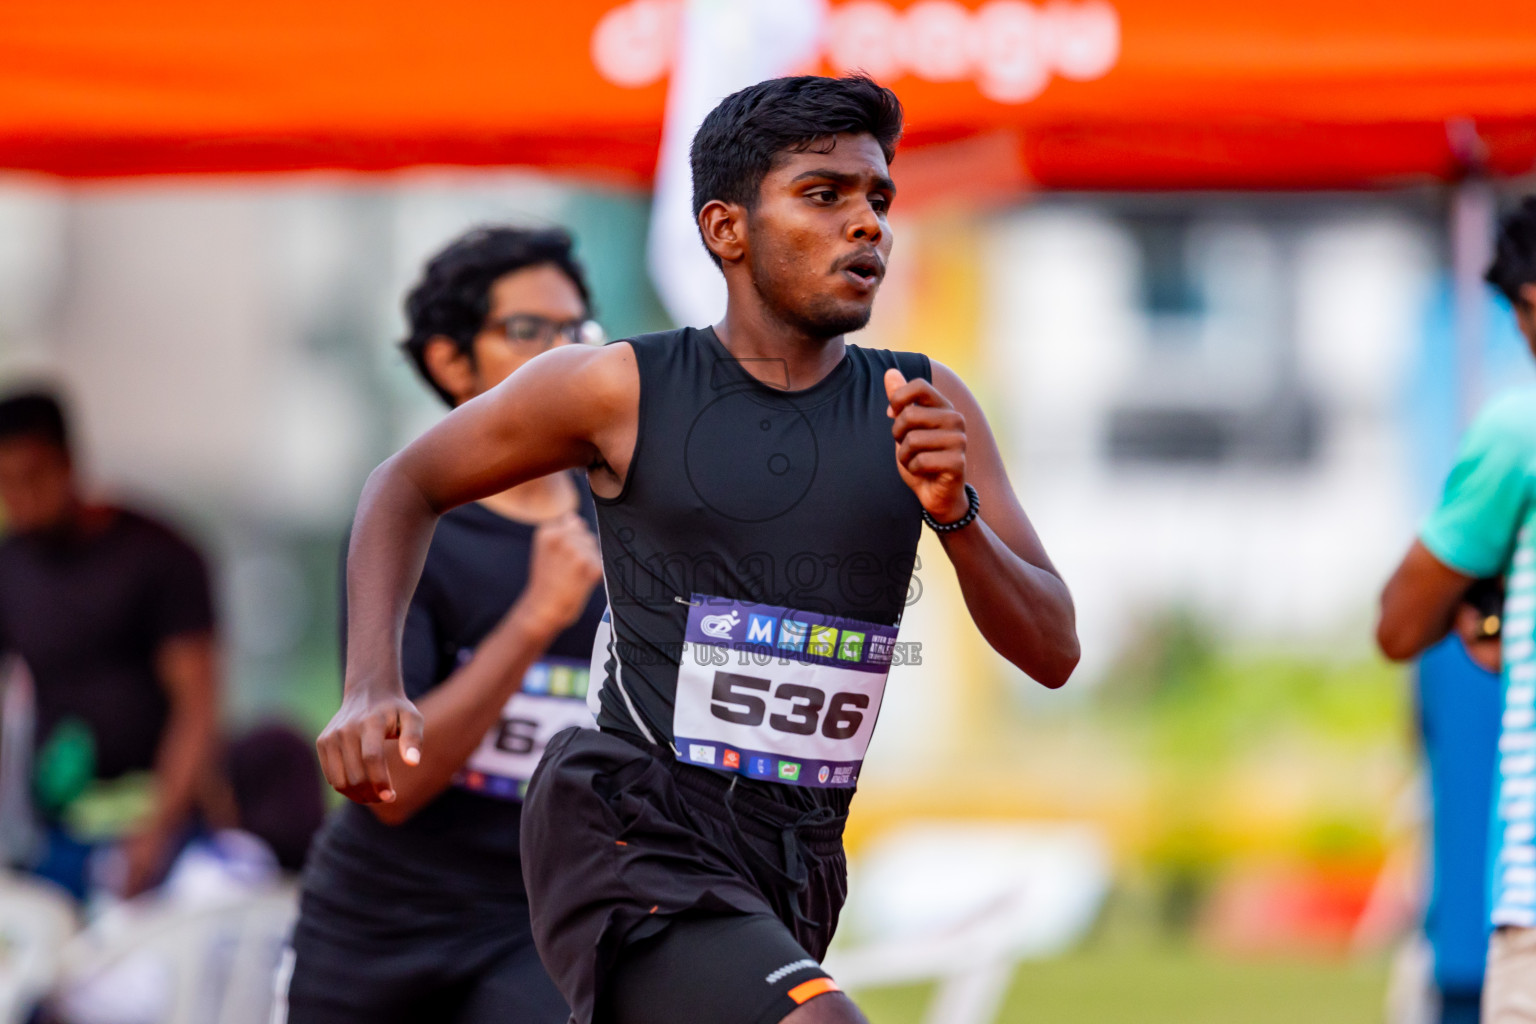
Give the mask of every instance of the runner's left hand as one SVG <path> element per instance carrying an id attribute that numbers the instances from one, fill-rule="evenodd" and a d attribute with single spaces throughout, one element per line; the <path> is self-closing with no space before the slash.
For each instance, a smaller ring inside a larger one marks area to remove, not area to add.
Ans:
<path id="1" fill-rule="evenodd" d="M 953 522 L 964 516 L 969 506 L 966 490 L 966 426 L 964 418 L 930 382 L 920 378 L 909 381 L 895 368 L 886 371 L 884 381 L 889 404 L 887 412 L 894 420 L 892 433 L 896 443 L 897 468 L 903 480 L 914 492 L 925 509 L 941 523 Z"/>

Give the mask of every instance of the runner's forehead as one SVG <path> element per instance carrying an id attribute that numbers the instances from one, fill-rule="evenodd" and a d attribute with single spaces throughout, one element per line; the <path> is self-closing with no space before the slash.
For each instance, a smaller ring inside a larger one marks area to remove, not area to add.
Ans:
<path id="1" fill-rule="evenodd" d="M 585 316 L 586 310 L 576 286 L 561 269 L 551 264 L 540 264 L 519 269 L 498 277 L 490 288 L 488 319 L 495 320 L 516 314 L 534 314 L 557 320 L 576 319 Z"/>
<path id="2" fill-rule="evenodd" d="M 841 134 L 833 137 L 833 146 L 828 150 L 824 142 L 814 143 L 806 150 L 781 153 L 763 183 L 785 189 L 809 181 L 831 178 L 855 181 L 872 188 L 895 189 L 889 166 L 878 142 L 870 134 Z"/>

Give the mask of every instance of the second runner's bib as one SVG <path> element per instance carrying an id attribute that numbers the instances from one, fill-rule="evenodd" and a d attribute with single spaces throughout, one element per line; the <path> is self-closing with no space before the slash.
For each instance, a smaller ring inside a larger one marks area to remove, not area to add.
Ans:
<path id="1" fill-rule="evenodd" d="M 457 786 L 484 795 L 520 801 L 550 737 L 569 727 L 595 728 L 595 722 L 586 704 L 590 663 L 577 659 L 547 656 L 529 667 L 520 690 L 505 703 L 499 724 L 490 729 L 452 781 Z M 462 652 L 461 663 L 473 652 Z"/>
<path id="2" fill-rule="evenodd" d="M 678 760 L 777 782 L 814 787 L 854 786 L 878 716 L 898 628 L 827 615 L 693 594 L 677 680 L 673 728 Z"/>

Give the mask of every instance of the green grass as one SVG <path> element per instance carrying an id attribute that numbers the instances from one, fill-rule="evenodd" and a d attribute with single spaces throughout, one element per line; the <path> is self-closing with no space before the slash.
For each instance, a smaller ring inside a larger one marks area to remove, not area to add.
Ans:
<path id="1" fill-rule="evenodd" d="M 1370 1024 L 1381 1019 L 1387 972 L 1384 963 L 1318 959 L 1231 959 L 1188 945 L 1139 945 L 1099 944 L 1054 960 L 1020 966 L 997 1024 L 1235 1024 Z M 931 990 L 928 985 L 863 991 L 855 996 L 873 1024 L 921 1024 Z"/>

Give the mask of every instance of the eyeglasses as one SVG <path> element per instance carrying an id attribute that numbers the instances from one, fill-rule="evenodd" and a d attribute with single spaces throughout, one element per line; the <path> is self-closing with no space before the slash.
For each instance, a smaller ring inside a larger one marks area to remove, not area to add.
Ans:
<path id="1" fill-rule="evenodd" d="M 486 329 L 502 335 L 508 342 L 520 348 L 537 351 L 548 350 L 555 342 L 557 337 L 570 344 L 602 345 L 606 340 L 605 332 L 596 321 L 589 319 L 558 321 L 536 314 L 518 313 L 488 323 Z"/>

